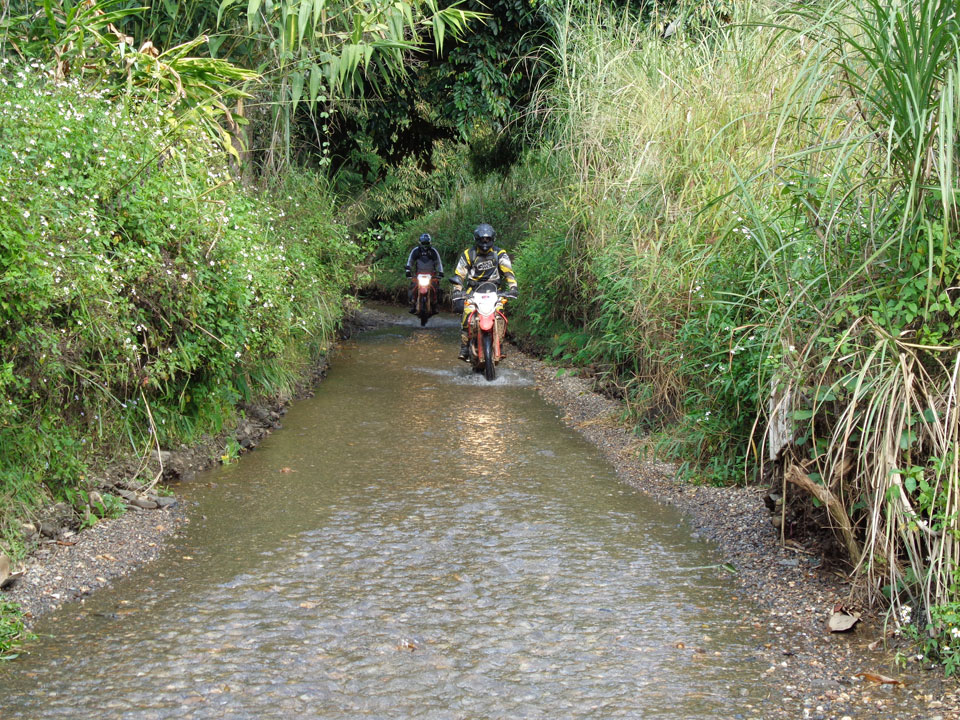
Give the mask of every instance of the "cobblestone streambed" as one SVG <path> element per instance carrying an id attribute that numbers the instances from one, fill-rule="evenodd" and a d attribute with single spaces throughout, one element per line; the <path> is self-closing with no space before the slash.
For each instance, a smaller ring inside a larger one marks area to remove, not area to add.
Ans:
<path id="1" fill-rule="evenodd" d="M 28 655 L 0 668 L 4 718 L 262 718 L 295 715 L 305 718 L 639 718 L 762 717 L 779 696 L 759 650 L 769 640 L 708 544 L 694 541 L 681 517 L 623 484 L 593 447 L 561 423 L 524 374 L 507 368 L 490 384 L 455 361 L 456 327 L 435 317 L 427 328 L 398 327 L 367 333 L 347 343 L 315 397 L 294 405 L 280 429 L 243 461 L 205 474 L 183 490 L 193 520 L 157 561 L 86 600 L 42 619 Z"/>

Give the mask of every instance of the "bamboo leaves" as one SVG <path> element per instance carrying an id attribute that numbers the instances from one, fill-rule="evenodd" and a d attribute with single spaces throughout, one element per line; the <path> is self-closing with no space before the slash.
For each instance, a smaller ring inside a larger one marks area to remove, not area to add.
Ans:
<path id="1" fill-rule="evenodd" d="M 339 0 L 286 0 L 274 3 L 267 0 L 248 0 L 243 19 L 254 40 L 273 89 L 274 124 L 269 154 L 275 169 L 289 162 L 291 125 L 301 103 L 306 102 L 311 114 L 322 96 L 327 102 L 340 98 L 358 96 L 377 91 L 379 84 L 404 73 L 404 54 L 419 48 L 424 30 L 428 30 L 438 53 L 448 35 L 459 36 L 466 32 L 469 23 L 482 18 L 482 14 L 460 9 L 455 5 L 440 10 L 435 0 Z M 237 20 L 238 0 L 221 0 L 217 23 Z"/>
<path id="2" fill-rule="evenodd" d="M 254 29 L 254 23 L 258 15 L 262 0 L 248 0 L 247 14 L 248 20 L 248 25 L 250 29 Z"/>
<path id="3" fill-rule="evenodd" d="M 291 74 L 291 108 L 295 109 L 300 100 L 304 85 L 304 72 L 297 70 Z"/>
<path id="4" fill-rule="evenodd" d="M 309 99 L 312 110 L 316 103 L 319 96 L 320 90 L 323 80 L 323 72 L 321 68 L 318 64 L 314 63 L 311 68 L 309 82 Z"/>
<path id="5" fill-rule="evenodd" d="M 315 15 L 314 10 L 315 2 L 302 2 L 300 8 L 298 19 L 298 43 L 302 45 L 304 33 L 308 25 L 309 20 L 312 14 Z"/>

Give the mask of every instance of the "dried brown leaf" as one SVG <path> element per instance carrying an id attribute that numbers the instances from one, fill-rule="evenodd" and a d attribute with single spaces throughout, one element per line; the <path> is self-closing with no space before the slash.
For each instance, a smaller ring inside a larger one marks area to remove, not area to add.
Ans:
<path id="1" fill-rule="evenodd" d="M 831 632 L 846 632 L 852 629 L 860 620 L 860 613 L 833 612 L 828 622 L 828 625 Z"/>
<path id="2" fill-rule="evenodd" d="M 888 684 L 904 686 L 905 684 L 903 681 L 880 674 L 869 672 L 861 672 L 854 674 L 854 677 L 860 677 L 871 682 L 882 684 Z"/>

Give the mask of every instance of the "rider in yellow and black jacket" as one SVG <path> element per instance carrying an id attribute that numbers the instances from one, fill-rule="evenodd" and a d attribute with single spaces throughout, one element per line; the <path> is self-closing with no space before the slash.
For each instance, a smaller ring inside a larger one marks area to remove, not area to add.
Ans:
<path id="1" fill-rule="evenodd" d="M 452 297 L 454 310 L 461 312 L 461 338 L 460 359 L 466 360 L 468 356 L 468 343 L 467 322 L 469 315 L 464 307 L 465 299 L 471 295 L 479 284 L 486 282 L 492 282 L 496 284 L 500 293 L 501 308 L 508 300 L 517 298 L 518 287 L 510 259 L 506 251 L 494 245 L 495 231 L 489 224 L 483 223 L 474 230 L 474 245 L 464 250 L 460 256 L 454 275 L 450 281 L 454 286 Z"/>

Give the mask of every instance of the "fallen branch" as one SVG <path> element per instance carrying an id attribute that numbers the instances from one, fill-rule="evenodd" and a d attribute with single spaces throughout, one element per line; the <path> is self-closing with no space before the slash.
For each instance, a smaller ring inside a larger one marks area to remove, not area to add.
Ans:
<path id="1" fill-rule="evenodd" d="M 854 535 L 853 527 L 843 505 L 827 487 L 813 482 L 798 465 L 790 465 L 785 472 L 785 479 L 792 484 L 804 489 L 824 504 L 840 533 L 854 566 L 860 562 L 862 550 Z"/>

